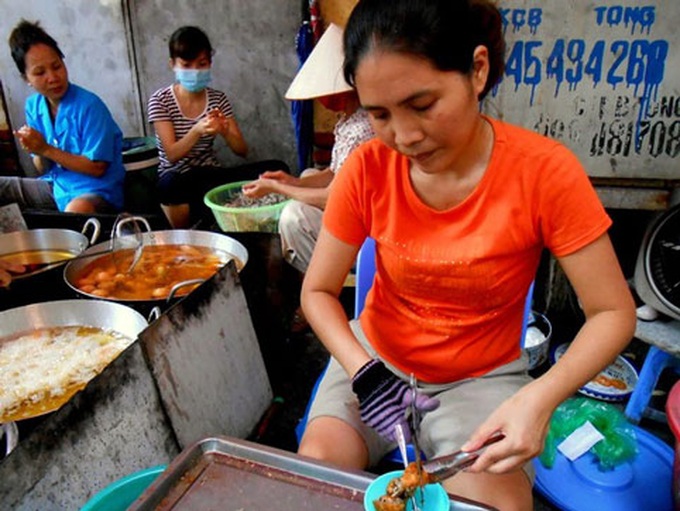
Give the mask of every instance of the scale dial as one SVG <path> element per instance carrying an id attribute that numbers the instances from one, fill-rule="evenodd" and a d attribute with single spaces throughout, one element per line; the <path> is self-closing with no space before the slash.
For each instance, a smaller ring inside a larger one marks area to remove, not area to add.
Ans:
<path id="1" fill-rule="evenodd" d="M 636 289 L 642 300 L 648 305 L 659 311 L 676 319 L 680 319 L 680 204 L 668 210 L 651 223 L 643 240 L 636 267 L 635 278 Z"/>

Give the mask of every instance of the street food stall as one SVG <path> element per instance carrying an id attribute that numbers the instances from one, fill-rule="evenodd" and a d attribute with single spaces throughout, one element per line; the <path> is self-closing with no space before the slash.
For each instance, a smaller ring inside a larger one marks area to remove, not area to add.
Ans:
<path id="1" fill-rule="evenodd" d="M 18 444 L 0 463 L 0 494 L 3 505 L 13 509 L 77 509 L 95 493 L 122 475 L 156 464 L 167 464 L 186 446 L 208 435 L 225 434 L 243 438 L 251 431 L 272 399 L 272 391 L 238 272 L 243 263 L 230 260 L 215 275 L 172 303 L 162 301 L 147 325 L 136 302 L 120 303 L 77 294 L 64 279 L 64 264 L 51 276 L 49 284 L 34 290 L 35 304 L 12 306 L 12 288 L 3 294 L 3 314 L 25 312 L 21 317 L 40 326 L 49 303 L 66 304 L 62 309 L 77 317 L 79 308 L 91 306 L 126 309 L 130 315 L 120 320 L 125 325 L 129 324 L 132 316 L 142 318 L 143 324 L 132 335 L 137 338 L 83 388 L 56 410 L 18 420 L 19 434 Z M 0 324 L 0 338 L 14 337 L 7 322 Z M 195 232 L 195 236 L 209 235 L 231 240 L 223 234 Z M 18 297 L 21 302 L 30 299 L 25 292 Z M 106 310 L 93 315 L 106 316 Z"/>

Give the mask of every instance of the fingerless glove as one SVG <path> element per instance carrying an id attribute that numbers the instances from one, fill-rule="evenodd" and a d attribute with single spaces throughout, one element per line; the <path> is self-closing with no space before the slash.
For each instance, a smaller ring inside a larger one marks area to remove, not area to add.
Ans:
<path id="1" fill-rule="evenodd" d="M 383 437 L 389 440 L 394 440 L 394 427 L 401 422 L 404 426 L 404 431 L 408 432 L 406 413 L 410 400 L 406 400 L 406 396 L 411 390 L 408 384 L 386 368 L 384 364 L 378 359 L 373 359 L 360 368 L 352 379 L 352 388 L 359 401 L 360 414 L 362 421 Z"/>

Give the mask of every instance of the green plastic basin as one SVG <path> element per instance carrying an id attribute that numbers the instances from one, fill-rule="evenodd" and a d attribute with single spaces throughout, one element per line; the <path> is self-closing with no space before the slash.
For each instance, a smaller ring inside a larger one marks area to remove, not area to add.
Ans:
<path id="1" fill-rule="evenodd" d="M 160 465 L 130 474 L 114 482 L 93 496 L 81 509 L 81 511 L 125 511 L 165 469 L 166 465 Z"/>

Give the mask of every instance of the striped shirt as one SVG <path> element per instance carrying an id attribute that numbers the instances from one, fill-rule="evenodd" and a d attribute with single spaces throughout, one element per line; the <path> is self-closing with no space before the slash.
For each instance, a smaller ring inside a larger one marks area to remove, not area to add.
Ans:
<path id="1" fill-rule="evenodd" d="M 181 111 L 172 84 L 153 93 L 148 103 L 148 120 L 150 124 L 159 121 L 171 121 L 175 131 L 175 139 L 179 140 L 186 135 L 195 124 L 206 116 L 208 111 L 217 107 L 226 117 L 233 117 L 232 107 L 227 97 L 223 92 L 207 87 L 207 101 L 205 110 L 196 118 L 186 117 Z M 156 133 L 156 142 L 159 154 L 159 174 L 167 171 L 184 172 L 193 167 L 204 166 L 219 166 L 213 144 L 216 135 L 203 135 L 199 140 L 184 157 L 173 163 L 169 161 L 158 135 Z"/>

